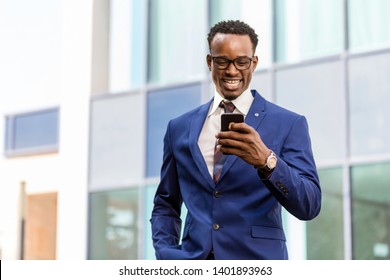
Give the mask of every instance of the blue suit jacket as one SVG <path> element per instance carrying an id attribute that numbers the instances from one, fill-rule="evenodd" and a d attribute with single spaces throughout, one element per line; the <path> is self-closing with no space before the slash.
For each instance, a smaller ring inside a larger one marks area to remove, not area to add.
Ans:
<path id="1" fill-rule="evenodd" d="M 169 122 L 164 141 L 164 154 L 161 172 L 161 180 L 156 193 L 151 221 L 153 239 L 157 259 L 206 259 L 212 249 L 216 259 L 288 259 L 284 232 L 282 227 L 281 206 L 285 207 L 290 213 L 302 220 L 310 220 L 318 215 L 321 205 L 321 191 L 315 164 L 312 153 L 306 118 L 267 101 L 253 90 L 254 100 L 244 122 L 257 130 L 267 147 L 275 152 L 278 157 L 278 163 L 270 177 L 265 180 L 260 178 L 255 168 L 236 156 L 229 155 L 223 168 L 220 180 L 215 184 L 211 178 L 197 142 L 210 106 L 213 100 Z M 181 245 L 179 241 L 181 230 L 180 212 L 183 201 L 188 209 Z"/>

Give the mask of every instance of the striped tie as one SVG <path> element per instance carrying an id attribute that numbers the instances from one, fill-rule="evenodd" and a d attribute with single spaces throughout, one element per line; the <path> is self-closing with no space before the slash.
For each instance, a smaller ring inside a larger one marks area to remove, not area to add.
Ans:
<path id="1" fill-rule="evenodd" d="M 214 154 L 214 164 L 213 179 L 215 183 L 219 180 L 220 177 L 222 172 L 222 168 L 227 156 L 222 153 L 218 148 L 217 150 L 217 144 L 215 145 Z M 219 107 L 224 108 L 225 113 L 231 113 L 234 111 L 235 107 L 233 103 L 229 101 L 225 100 L 224 100 L 220 103 Z"/>

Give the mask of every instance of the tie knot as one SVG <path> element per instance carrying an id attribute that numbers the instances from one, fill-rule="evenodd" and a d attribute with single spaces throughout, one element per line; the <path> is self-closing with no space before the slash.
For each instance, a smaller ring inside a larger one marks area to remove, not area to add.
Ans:
<path id="1" fill-rule="evenodd" d="M 235 109 L 235 105 L 231 102 L 228 100 L 222 100 L 219 106 L 219 107 L 224 108 L 225 113 L 233 113 L 234 109 Z"/>

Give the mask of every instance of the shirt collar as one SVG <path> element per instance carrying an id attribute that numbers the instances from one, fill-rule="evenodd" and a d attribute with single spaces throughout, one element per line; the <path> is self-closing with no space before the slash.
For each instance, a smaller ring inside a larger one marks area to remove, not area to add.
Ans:
<path id="1" fill-rule="evenodd" d="M 237 110 L 245 116 L 248 114 L 251 105 L 253 101 L 253 97 L 249 88 L 248 89 L 244 91 L 241 95 L 231 102 L 235 105 L 236 109 Z M 208 116 L 214 114 L 219 107 L 220 102 L 223 100 L 222 96 L 215 89 L 214 96 L 214 101 L 210 111 L 209 112 Z"/>

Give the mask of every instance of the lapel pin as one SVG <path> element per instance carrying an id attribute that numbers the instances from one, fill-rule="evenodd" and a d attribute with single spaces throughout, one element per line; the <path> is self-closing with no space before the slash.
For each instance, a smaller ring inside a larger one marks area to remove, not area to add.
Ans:
<path id="1" fill-rule="evenodd" d="M 256 113 L 254 114 L 256 118 L 257 117 L 259 116 L 259 113 Z"/>

